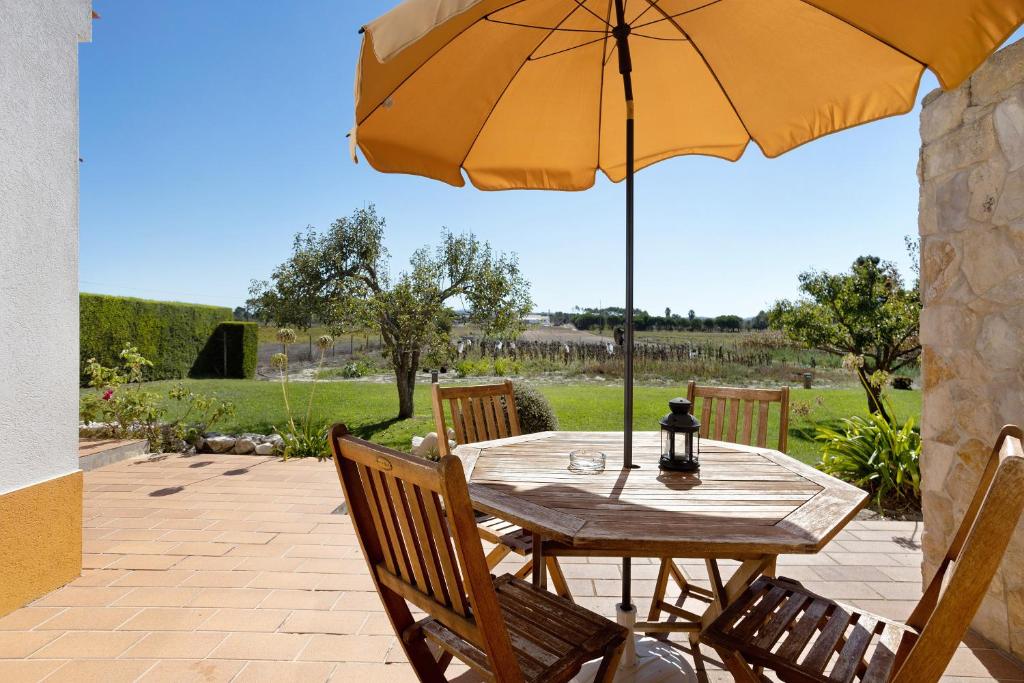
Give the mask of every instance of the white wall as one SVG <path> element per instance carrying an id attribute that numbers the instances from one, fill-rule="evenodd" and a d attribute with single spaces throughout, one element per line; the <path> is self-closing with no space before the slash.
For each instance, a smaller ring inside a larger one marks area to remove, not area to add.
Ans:
<path id="1" fill-rule="evenodd" d="M 77 470 L 78 334 L 78 42 L 90 40 L 91 0 L 0 0 L 0 495 Z"/>

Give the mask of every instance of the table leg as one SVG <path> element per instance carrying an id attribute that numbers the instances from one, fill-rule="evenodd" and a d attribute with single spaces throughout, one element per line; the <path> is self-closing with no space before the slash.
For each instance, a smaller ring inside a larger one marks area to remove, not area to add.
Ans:
<path id="1" fill-rule="evenodd" d="M 546 590 L 547 586 L 547 580 L 546 563 L 543 556 L 543 544 L 542 537 L 536 533 L 532 533 L 532 583 L 535 588 Z"/>

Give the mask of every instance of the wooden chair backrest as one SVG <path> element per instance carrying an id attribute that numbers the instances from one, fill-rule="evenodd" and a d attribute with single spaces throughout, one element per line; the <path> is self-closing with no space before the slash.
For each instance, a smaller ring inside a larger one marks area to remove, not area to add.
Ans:
<path id="1" fill-rule="evenodd" d="M 432 402 L 440 455 L 450 455 L 447 433 L 448 429 L 445 417 L 445 401 L 448 405 L 457 445 L 521 435 L 521 429 L 511 381 L 507 380 L 499 384 L 467 386 L 442 386 L 436 383 L 432 385 Z"/>
<path id="2" fill-rule="evenodd" d="M 1005 426 L 1000 433 L 975 493 L 945 556 L 917 606 L 906 623 L 919 633 L 904 636 L 896 656 L 894 682 L 903 683 L 939 680 L 975 615 L 999 566 L 1024 509 L 1024 453 L 1021 442 L 1024 435 L 1017 426 Z"/>
<path id="3" fill-rule="evenodd" d="M 693 411 L 697 411 L 696 398 L 703 399 L 699 419 L 701 423 L 700 437 L 767 448 L 770 404 L 779 403 L 779 426 L 777 450 L 786 452 L 788 440 L 789 402 L 789 386 L 774 390 L 710 386 L 698 386 L 692 379 L 687 386 L 687 398 L 694 404 Z"/>
<path id="4" fill-rule="evenodd" d="M 522 681 L 481 545 L 461 461 L 450 455 L 436 463 L 367 442 L 351 436 L 342 424 L 332 428 L 331 443 L 335 463 L 355 530 L 373 579 L 398 637 L 406 643 L 421 638 L 407 603 L 414 605 L 487 654 L 490 664 L 500 680 Z M 418 662 L 413 648 L 410 659 L 423 681 L 434 678 L 426 673 L 435 666 L 424 646 Z"/>

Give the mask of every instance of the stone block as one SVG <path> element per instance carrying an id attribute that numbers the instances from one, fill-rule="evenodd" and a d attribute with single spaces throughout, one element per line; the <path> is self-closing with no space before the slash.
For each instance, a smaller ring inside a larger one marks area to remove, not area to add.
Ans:
<path id="1" fill-rule="evenodd" d="M 977 350 L 989 367 L 996 371 L 1004 370 L 1012 371 L 1024 365 L 1024 329 L 1019 318 L 1024 316 L 1013 316 L 1013 319 L 1001 314 L 992 314 L 987 316 L 982 320 L 980 333 L 977 343 Z"/>
<path id="2" fill-rule="evenodd" d="M 982 296 L 989 290 L 999 284 L 1008 276 L 1021 271 L 1021 254 L 1018 250 L 1023 246 L 1010 230 L 990 227 L 986 229 L 972 230 L 971 234 L 963 241 L 962 258 L 960 267 L 965 277 L 975 292 Z M 1022 194 L 1022 206 L 1024 206 L 1024 194 Z"/>
<path id="3" fill-rule="evenodd" d="M 977 105 L 993 104 L 1003 99 L 1006 91 L 1010 90 L 1024 82 L 1024 42 L 1018 41 L 993 54 L 975 73 L 970 80 L 969 88 L 971 103 Z"/>
<path id="4" fill-rule="evenodd" d="M 952 241 L 935 236 L 922 238 L 921 251 L 921 281 L 928 283 L 927 287 L 922 287 L 922 296 L 925 306 L 933 302 L 940 302 L 944 294 L 960 275 L 960 258 Z"/>
<path id="5" fill-rule="evenodd" d="M 969 91 L 965 88 L 958 88 L 951 91 L 936 90 L 925 97 L 928 106 L 922 108 L 920 119 L 920 128 L 922 140 L 927 144 L 942 137 L 961 125 L 964 113 L 970 102 Z"/>
<path id="6" fill-rule="evenodd" d="M 996 203 L 992 221 L 995 225 L 1006 225 L 1014 221 L 1024 218 L 1024 168 L 1008 174 Z"/>
<path id="7" fill-rule="evenodd" d="M 938 213 L 938 232 L 943 233 L 961 231 L 969 227 L 969 215 L 970 197 L 969 182 L 971 171 L 964 169 L 939 182 L 936 188 L 935 200 Z"/>
<path id="8" fill-rule="evenodd" d="M 971 169 L 968 181 L 969 196 L 968 201 L 968 215 L 971 220 L 984 223 L 991 221 L 1000 195 L 1006 179 L 1007 169 L 1007 163 L 1001 155 L 995 155 L 985 163 L 979 164 Z"/>
<path id="9" fill-rule="evenodd" d="M 929 179 L 963 169 L 988 159 L 996 148 L 994 128 L 990 117 L 986 117 L 972 123 L 963 125 L 944 137 L 924 146 L 922 151 L 924 167 L 924 178 Z"/>
<path id="10" fill-rule="evenodd" d="M 1013 96 L 997 105 L 994 110 L 994 124 L 998 141 L 1011 171 L 1017 170 L 1024 167 L 1024 103 L 1020 96 Z"/>

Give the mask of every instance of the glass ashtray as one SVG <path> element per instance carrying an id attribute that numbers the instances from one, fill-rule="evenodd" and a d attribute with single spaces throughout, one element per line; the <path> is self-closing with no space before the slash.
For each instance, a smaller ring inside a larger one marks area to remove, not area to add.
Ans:
<path id="1" fill-rule="evenodd" d="M 589 449 L 582 449 L 570 452 L 568 470 L 574 473 L 581 474 L 599 474 L 603 472 L 605 468 L 606 458 L 605 454 L 600 451 Z"/>

